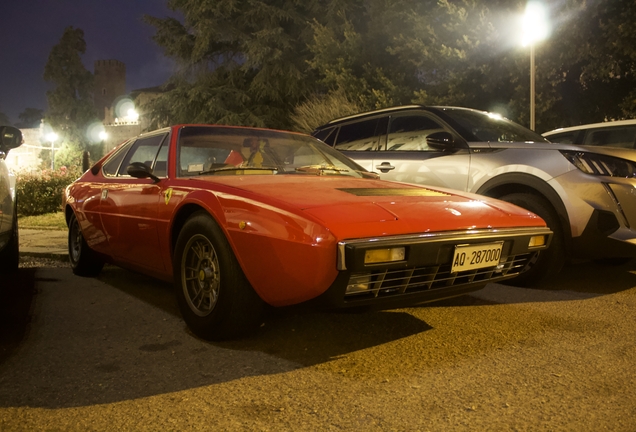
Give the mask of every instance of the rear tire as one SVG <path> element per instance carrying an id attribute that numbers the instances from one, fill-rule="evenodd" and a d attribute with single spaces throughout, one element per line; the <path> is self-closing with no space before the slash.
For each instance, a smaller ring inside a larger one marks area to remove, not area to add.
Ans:
<path id="1" fill-rule="evenodd" d="M 69 223 L 68 241 L 69 259 L 73 273 L 79 276 L 90 277 L 97 276 L 101 271 L 104 265 L 103 259 L 93 250 L 89 247 L 82 233 L 78 222 L 76 216 L 72 213 Z"/>
<path id="2" fill-rule="evenodd" d="M 261 324 L 264 304 L 247 280 L 223 232 L 214 220 L 206 213 L 201 211 L 196 213 L 186 222 L 177 239 L 173 262 L 175 288 L 179 306 L 184 320 L 193 333 L 206 340 L 225 340 L 243 336 L 257 328 Z"/>
<path id="3" fill-rule="evenodd" d="M 534 194 L 526 193 L 514 193 L 498 198 L 528 210 L 540 216 L 546 223 L 553 233 L 551 243 L 548 249 L 540 251 L 537 257 L 529 262 L 523 272 L 518 276 L 506 282 L 511 285 L 525 287 L 535 286 L 540 284 L 544 280 L 559 273 L 565 262 L 565 246 L 564 233 L 558 217 L 555 211 L 546 199 Z"/>

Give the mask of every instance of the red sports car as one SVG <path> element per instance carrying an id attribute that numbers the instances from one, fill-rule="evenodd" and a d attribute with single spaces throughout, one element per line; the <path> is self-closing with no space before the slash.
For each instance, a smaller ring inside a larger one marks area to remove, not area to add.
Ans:
<path id="1" fill-rule="evenodd" d="M 518 207 L 481 196 L 407 184 L 382 181 L 330 147 L 309 136 L 297 133 L 253 128 L 201 125 L 177 125 L 130 139 L 100 160 L 66 190 L 66 218 L 68 223 L 70 261 L 75 275 L 97 276 L 106 261 L 165 280 L 173 280 L 182 315 L 193 332 L 206 340 L 238 337 L 260 323 L 264 304 L 279 307 L 307 302 L 334 307 L 396 307 L 441 299 L 480 289 L 488 282 L 505 280 L 519 274 L 548 245 L 552 234 L 540 217 Z"/>

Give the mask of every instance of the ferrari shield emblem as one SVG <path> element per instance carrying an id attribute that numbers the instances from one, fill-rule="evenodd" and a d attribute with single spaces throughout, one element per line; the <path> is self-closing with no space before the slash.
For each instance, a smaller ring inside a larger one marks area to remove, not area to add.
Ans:
<path id="1" fill-rule="evenodd" d="M 173 190 L 172 188 L 168 188 L 165 192 L 165 203 L 167 206 L 171 198 Z"/>

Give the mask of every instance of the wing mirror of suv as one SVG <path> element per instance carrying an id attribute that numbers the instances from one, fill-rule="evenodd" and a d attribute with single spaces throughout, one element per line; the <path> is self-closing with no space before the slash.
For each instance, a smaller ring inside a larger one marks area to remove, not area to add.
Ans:
<path id="1" fill-rule="evenodd" d="M 22 134 L 20 130 L 14 127 L 8 126 L 0 126 L 0 150 L 7 152 L 8 150 L 19 147 L 23 143 L 23 139 Z"/>
<path id="2" fill-rule="evenodd" d="M 455 141 L 452 134 L 448 132 L 435 132 L 430 134 L 426 138 L 426 142 L 429 148 L 440 151 L 450 151 L 454 149 L 455 145 Z"/>
<path id="3" fill-rule="evenodd" d="M 127 168 L 127 174 L 133 177 L 138 178 L 150 178 L 156 183 L 160 181 L 160 179 L 152 173 L 152 169 L 145 164 L 141 162 L 132 162 Z"/>

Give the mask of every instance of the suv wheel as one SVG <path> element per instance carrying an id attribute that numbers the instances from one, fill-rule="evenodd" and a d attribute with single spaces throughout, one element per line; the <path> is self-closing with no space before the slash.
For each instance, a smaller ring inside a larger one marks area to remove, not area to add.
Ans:
<path id="1" fill-rule="evenodd" d="M 535 286 L 541 283 L 544 279 L 556 275 L 561 269 L 565 262 L 564 254 L 565 250 L 563 230 L 556 213 L 547 200 L 540 196 L 529 193 L 514 193 L 498 198 L 502 200 L 526 209 L 536 214 L 542 218 L 553 232 L 553 236 L 549 248 L 540 252 L 536 258 L 529 263 L 521 274 L 507 283 L 517 286 Z"/>

